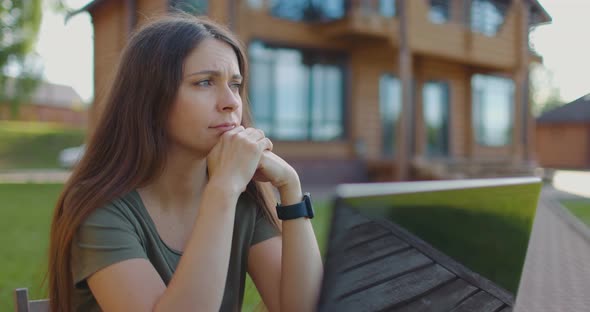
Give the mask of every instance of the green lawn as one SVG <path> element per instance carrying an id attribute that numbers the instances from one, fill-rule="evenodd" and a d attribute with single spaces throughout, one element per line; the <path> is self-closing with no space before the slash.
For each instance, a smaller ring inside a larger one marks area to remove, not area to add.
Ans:
<path id="1" fill-rule="evenodd" d="M 0 171 L 19 169 L 52 168 L 60 167 L 57 160 L 59 152 L 65 148 L 82 145 L 85 134 L 84 129 L 67 127 L 61 125 L 49 123 L 31 122 L 0 121 Z"/>
<path id="2" fill-rule="evenodd" d="M 577 200 L 566 200 L 561 202 L 566 208 L 570 210 L 571 213 L 577 217 L 587 225 L 590 226 L 590 199 L 581 199 Z"/>
<path id="3" fill-rule="evenodd" d="M 46 268 L 48 237 L 51 214 L 59 193 L 62 188 L 61 184 L 0 184 L 0 197 L 3 201 L 0 205 L 0 227 L 2 231 L 0 238 L 0 245 L 3 249 L 0 255 L 0 311 L 13 311 L 12 290 L 18 287 L 28 287 L 32 298 L 39 298 L 47 296 L 41 289 L 41 285 Z"/>
<path id="4" fill-rule="evenodd" d="M 4 246 L 0 256 L 0 311 L 13 311 L 12 292 L 16 287 L 29 287 L 31 298 L 36 299 L 46 297 L 46 293 L 41 287 L 42 282 L 46 268 L 46 257 L 48 241 L 48 236 L 51 214 L 62 186 L 58 184 L 0 184 L 0 197 L 2 201 L 0 208 L 0 227 L 2 231 L 0 238 L 0 246 Z M 316 216 L 313 220 L 313 225 L 321 248 L 325 245 L 328 229 L 326 225 L 330 219 L 331 212 L 324 203 L 315 203 Z M 244 311 L 252 311 L 260 300 L 254 287 L 248 279 L 244 301 Z"/>

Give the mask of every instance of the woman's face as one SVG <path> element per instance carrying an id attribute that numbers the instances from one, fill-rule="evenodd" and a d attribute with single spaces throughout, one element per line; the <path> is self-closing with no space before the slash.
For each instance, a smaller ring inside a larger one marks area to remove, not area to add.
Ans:
<path id="1" fill-rule="evenodd" d="M 242 116 L 242 102 L 239 92 L 239 88 L 242 82 L 237 57 L 230 45 L 222 41 L 214 39 L 206 39 L 190 53 L 184 61 L 183 76 L 168 122 L 168 133 L 173 145 L 195 152 L 195 156 L 206 156 L 220 138 L 221 134 L 241 124 Z"/>

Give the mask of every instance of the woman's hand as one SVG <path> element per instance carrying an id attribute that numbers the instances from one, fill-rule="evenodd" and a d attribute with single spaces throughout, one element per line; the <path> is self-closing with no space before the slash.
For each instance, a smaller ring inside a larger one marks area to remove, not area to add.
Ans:
<path id="1" fill-rule="evenodd" d="M 207 158 L 207 163 L 210 183 L 213 181 L 221 185 L 238 194 L 245 191 L 247 185 L 252 178 L 259 165 L 264 150 L 272 151 L 272 143 L 264 134 L 261 130 L 254 128 L 245 129 L 242 125 L 222 134 L 220 140 L 212 149 Z"/>
<path id="2" fill-rule="evenodd" d="M 293 167 L 291 166 L 281 158 L 269 150 L 265 150 L 262 154 L 258 168 L 254 176 L 254 180 L 262 182 L 271 182 L 272 185 L 278 189 L 280 189 L 291 183 L 299 183 L 299 178 Z"/>

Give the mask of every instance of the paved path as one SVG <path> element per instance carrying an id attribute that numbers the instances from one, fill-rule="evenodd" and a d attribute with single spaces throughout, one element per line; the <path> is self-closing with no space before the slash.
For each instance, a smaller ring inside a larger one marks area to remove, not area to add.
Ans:
<path id="1" fill-rule="evenodd" d="M 71 172 L 67 170 L 59 169 L 34 169 L 29 170 L 19 170 L 3 172 L 0 172 L 0 183 L 64 183 L 69 177 Z"/>
<path id="2" fill-rule="evenodd" d="M 527 254 L 523 274 L 518 293 L 515 311 L 520 312 L 566 312 L 590 311 L 590 230 L 566 211 L 559 203 L 558 199 L 572 198 L 573 195 L 556 190 L 552 186 L 544 187 L 533 227 L 532 235 Z"/>

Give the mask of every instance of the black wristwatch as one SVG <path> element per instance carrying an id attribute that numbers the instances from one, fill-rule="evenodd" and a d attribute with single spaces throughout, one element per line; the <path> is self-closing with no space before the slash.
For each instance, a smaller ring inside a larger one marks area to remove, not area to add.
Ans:
<path id="1" fill-rule="evenodd" d="M 311 202 L 310 193 L 304 193 L 302 202 L 295 204 L 286 206 L 282 206 L 278 203 L 276 207 L 278 218 L 282 220 L 289 220 L 298 218 L 305 217 L 310 219 L 314 217 L 314 213 L 313 208 Z"/>

